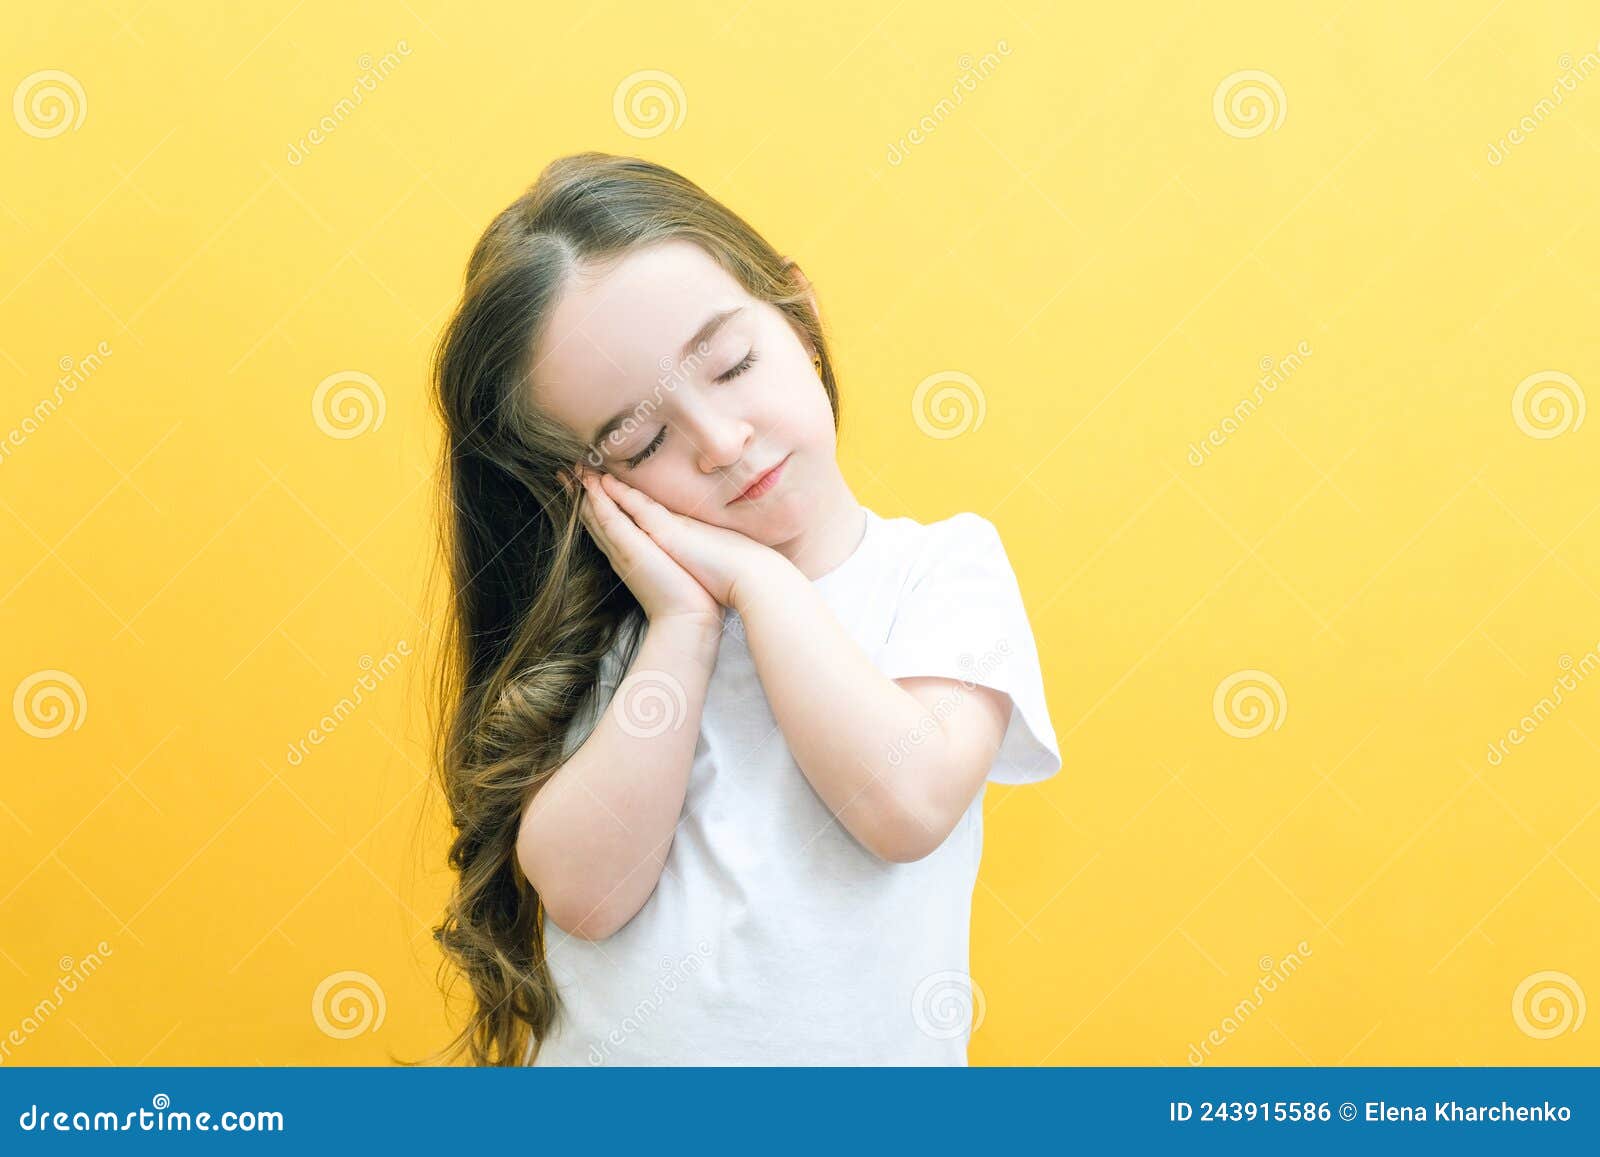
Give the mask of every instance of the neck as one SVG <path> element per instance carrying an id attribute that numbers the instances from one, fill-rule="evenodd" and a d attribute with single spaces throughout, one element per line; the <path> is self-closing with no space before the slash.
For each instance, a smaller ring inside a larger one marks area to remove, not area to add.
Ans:
<path id="1" fill-rule="evenodd" d="M 772 547 L 787 558 L 807 579 L 814 580 L 833 570 L 853 554 L 863 535 L 866 516 L 842 475 L 835 475 L 833 482 L 820 497 L 809 526 L 793 538 Z"/>

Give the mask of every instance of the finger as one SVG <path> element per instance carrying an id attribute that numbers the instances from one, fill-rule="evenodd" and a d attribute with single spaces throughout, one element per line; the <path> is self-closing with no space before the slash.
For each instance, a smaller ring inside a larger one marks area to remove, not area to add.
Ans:
<path id="1" fill-rule="evenodd" d="M 618 477 L 604 476 L 602 487 L 610 498 L 643 529 L 656 538 L 670 533 L 676 528 L 675 517 L 671 512 L 642 491 L 632 487 Z"/>
<path id="2" fill-rule="evenodd" d="M 586 487 L 580 492 L 579 505 L 579 516 L 587 534 L 608 557 L 612 557 L 615 551 L 615 545 L 598 517 L 595 505 Z"/>
<path id="3" fill-rule="evenodd" d="M 652 558 L 665 556 L 666 552 L 632 521 L 628 514 L 616 507 L 604 490 L 596 477 L 587 483 L 589 490 L 590 517 L 596 521 L 607 542 L 606 554 L 614 571 L 626 583 L 632 574 Z"/>
<path id="4" fill-rule="evenodd" d="M 602 523 L 611 523 L 619 520 L 628 522 L 632 521 L 617 503 L 614 493 L 608 490 L 605 483 L 606 475 L 593 475 L 588 482 L 589 493 L 594 504 L 594 508 Z"/>
<path id="5" fill-rule="evenodd" d="M 658 548 L 645 532 L 638 526 L 627 512 L 621 509 L 597 479 L 589 483 L 595 513 L 600 526 L 618 548 L 632 556 Z"/>
<path id="6" fill-rule="evenodd" d="M 580 516 L 585 536 L 609 559 L 613 554 L 613 549 L 606 537 L 589 515 L 586 513 Z"/>
<path id="7" fill-rule="evenodd" d="M 577 497 L 577 511 L 580 520 L 586 528 L 592 530 L 596 529 L 592 505 L 586 492 L 581 492 Z"/>

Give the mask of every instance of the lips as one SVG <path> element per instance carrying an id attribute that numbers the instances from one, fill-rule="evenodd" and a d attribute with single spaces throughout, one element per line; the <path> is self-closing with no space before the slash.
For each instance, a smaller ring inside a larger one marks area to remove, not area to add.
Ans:
<path id="1" fill-rule="evenodd" d="M 780 474 L 788 460 L 789 454 L 758 477 L 739 495 L 731 502 L 747 501 L 759 498 L 770 491 L 779 479 Z"/>

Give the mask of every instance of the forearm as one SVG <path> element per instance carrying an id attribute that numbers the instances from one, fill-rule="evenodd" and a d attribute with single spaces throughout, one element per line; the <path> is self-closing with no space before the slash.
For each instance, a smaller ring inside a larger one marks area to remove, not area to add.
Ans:
<path id="1" fill-rule="evenodd" d="M 947 757 L 947 744 L 938 724 L 915 698 L 873 666 L 869 657 L 847 632 L 811 582 L 781 556 L 737 591 L 736 606 L 744 621 L 748 645 L 766 696 L 795 760 L 823 802 L 853 836 L 873 853 L 894 861 L 918 857 L 914 849 L 938 844 L 948 832 L 947 816 L 918 787 L 944 781 L 931 770 Z"/>
<path id="2" fill-rule="evenodd" d="M 525 809 L 517 849 L 524 871 L 542 897 L 548 914 L 562 930 L 590 939 L 607 937 L 637 914 L 658 883 L 685 798 L 709 678 L 715 663 L 720 630 L 697 621 L 664 620 L 649 624 L 632 665 L 589 737 L 538 791 Z"/>

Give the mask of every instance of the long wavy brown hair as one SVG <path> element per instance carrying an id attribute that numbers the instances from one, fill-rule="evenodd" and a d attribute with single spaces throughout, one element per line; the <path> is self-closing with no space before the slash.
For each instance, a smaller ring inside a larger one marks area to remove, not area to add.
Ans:
<path id="1" fill-rule="evenodd" d="M 531 389 L 532 355 L 551 310 L 572 275 L 638 247 L 672 239 L 695 241 L 752 295 L 780 309 L 806 346 L 822 358 L 822 379 L 838 428 L 839 408 L 831 358 L 803 277 L 746 222 L 682 175 L 642 159 L 588 152 L 557 159 L 489 225 L 470 253 L 461 300 L 440 336 L 432 368 L 433 399 L 443 426 L 439 524 L 447 610 L 436 634 L 434 761 L 455 834 L 447 856 L 454 878 L 442 921 L 432 932 L 443 952 L 441 980 L 448 1001 L 454 971 L 465 977 L 472 994 L 470 1017 L 455 1038 L 429 1059 L 513 1066 L 545 1039 L 561 1004 L 545 958 L 541 899 L 519 866 L 516 844 L 524 804 L 561 764 L 565 734 L 597 684 L 601 659 L 626 630 L 637 648 L 644 611 L 580 524 L 578 499 L 558 479 L 594 449 L 535 407 Z"/>

